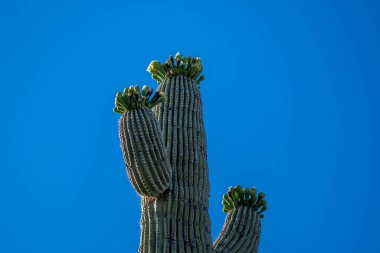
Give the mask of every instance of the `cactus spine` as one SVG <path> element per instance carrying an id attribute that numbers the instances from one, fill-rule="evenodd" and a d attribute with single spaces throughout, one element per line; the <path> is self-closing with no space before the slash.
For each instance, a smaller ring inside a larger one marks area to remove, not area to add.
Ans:
<path id="1" fill-rule="evenodd" d="M 170 57 L 164 64 L 153 60 L 147 69 L 159 84 L 158 90 L 151 99 L 153 91 L 146 86 L 141 89 L 137 86 L 133 86 L 116 95 L 114 111 L 122 114 L 119 123 L 119 135 L 129 178 L 135 190 L 141 197 L 142 214 L 140 222 L 141 230 L 139 253 L 203 253 L 216 252 L 257 253 L 261 230 L 260 220 L 263 216 L 262 212 L 266 210 L 266 203 L 263 192 L 256 195 L 256 188 L 231 187 L 223 197 L 223 211 L 228 213 L 223 229 L 213 245 L 211 237 L 211 224 L 208 212 L 208 200 L 210 191 L 207 158 L 206 136 L 203 121 L 202 102 L 199 90 L 199 84 L 204 78 L 201 74 L 203 69 L 200 58 L 182 57 L 179 53 L 174 57 Z"/>

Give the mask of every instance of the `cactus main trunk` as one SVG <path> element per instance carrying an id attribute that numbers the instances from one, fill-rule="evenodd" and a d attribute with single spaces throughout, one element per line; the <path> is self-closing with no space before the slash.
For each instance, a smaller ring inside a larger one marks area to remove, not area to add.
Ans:
<path id="1" fill-rule="evenodd" d="M 143 211 L 141 221 L 142 229 L 139 253 L 184 252 L 202 253 L 209 252 L 212 246 L 211 235 L 211 226 L 208 212 L 209 184 L 208 167 L 206 157 L 206 139 L 202 113 L 202 103 L 198 86 L 195 82 L 187 77 L 181 75 L 167 79 L 159 86 L 158 90 L 164 92 L 168 99 L 168 103 L 163 103 L 154 108 L 154 113 L 157 117 L 162 134 L 163 141 L 172 170 L 172 179 L 169 191 L 159 199 L 149 201 L 145 196 L 142 200 Z M 144 247 L 146 242 L 156 247 Z"/>

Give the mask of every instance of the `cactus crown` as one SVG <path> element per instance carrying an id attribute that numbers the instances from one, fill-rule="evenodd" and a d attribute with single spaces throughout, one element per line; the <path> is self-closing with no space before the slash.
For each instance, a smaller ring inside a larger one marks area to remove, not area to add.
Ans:
<path id="1" fill-rule="evenodd" d="M 168 78 L 172 76 L 181 75 L 186 76 L 194 80 L 198 85 L 204 80 L 204 76 L 201 74 L 203 69 L 201 61 L 199 57 L 194 58 L 190 56 L 188 57 L 184 57 L 177 53 L 174 58 L 171 55 L 166 62 L 162 63 L 156 60 L 152 61 L 148 66 L 147 71 L 152 74 L 152 78 L 156 80 L 159 83 L 161 83 Z"/>
<path id="2" fill-rule="evenodd" d="M 153 94 L 153 89 L 151 89 L 146 85 L 143 86 L 142 89 L 137 85 L 133 86 L 128 87 L 130 88 L 125 88 L 123 92 L 119 92 L 116 94 L 115 101 L 114 112 L 122 114 L 130 110 L 137 109 L 141 109 L 145 107 L 149 109 L 166 100 L 166 95 L 162 92 L 156 91 L 156 92 L 151 99 L 152 92 Z"/>
<path id="3" fill-rule="evenodd" d="M 268 209 L 266 205 L 268 203 L 264 200 L 265 194 L 261 192 L 257 194 L 256 190 L 253 186 L 250 190 L 247 186 L 243 190 L 241 186 L 238 185 L 234 187 L 230 187 L 227 193 L 223 195 L 223 211 L 227 213 L 240 206 L 248 206 L 254 208 L 255 212 L 256 210 L 262 219 L 264 217 L 263 212 Z"/>

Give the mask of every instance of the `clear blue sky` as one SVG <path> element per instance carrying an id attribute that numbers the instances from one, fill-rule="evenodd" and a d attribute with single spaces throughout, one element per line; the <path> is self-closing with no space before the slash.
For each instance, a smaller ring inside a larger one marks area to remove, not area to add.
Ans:
<path id="1" fill-rule="evenodd" d="M 267 194 L 269 208 L 263 223 L 261 253 L 335 253 L 380 252 L 379 235 L 380 103 L 380 29 L 379 4 L 374 1 L 193 1 L 184 1 L 14 1 L 0 2 L 0 141 L 0 252 L 9 253 L 105 253 L 138 252 L 140 201 L 126 178 L 117 132 L 118 115 L 112 112 L 115 92 L 135 83 L 158 86 L 145 70 L 152 59 L 163 60 L 179 51 L 184 55 L 200 56 L 203 60 L 206 79 L 201 85 L 208 142 L 211 189 L 210 210 L 213 238 L 217 236 L 224 221 L 220 198 L 229 185 L 256 186 Z"/>

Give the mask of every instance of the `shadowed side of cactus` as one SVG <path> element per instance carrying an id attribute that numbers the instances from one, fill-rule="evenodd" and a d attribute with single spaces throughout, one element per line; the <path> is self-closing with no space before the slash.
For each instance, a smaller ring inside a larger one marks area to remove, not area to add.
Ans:
<path id="1" fill-rule="evenodd" d="M 261 230 L 261 219 L 266 208 L 266 202 L 263 193 L 256 194 L 256 188 L 230 187 L 228 192 L 223 197 L 223 211 L 228 213 L 223 229 L 213 245 L 211 237 L 211 224 L 208 211 L 210 187 L 208 170 L 206 136 L 203 120 L 203 107 L 198 85 L 204 78 L 201 74 L 203 69 L 200 58 L 183 57 L 178 52 L 175 57 L 171 57 L 165 62 L 152 61 L 147 70 L 159 84 L 158 90 L 151 100 L 153 91 L 145 86 L 141 89 L 137 86 L 133 86 L 116 95 L 114 111 L 122 114 L 119 123 L 119 135 L 129 178 L 135 190 L 141 197 L 142 214 L 140 219 L 141 231 L 139 253 L 207 253 L 211 252 L 240 253 L 257 253 Z"/>

